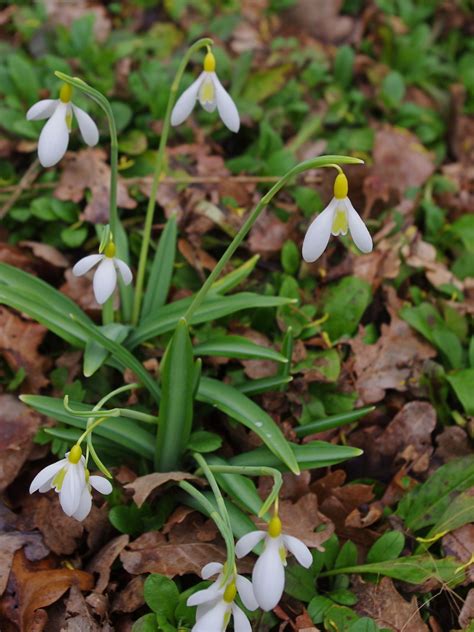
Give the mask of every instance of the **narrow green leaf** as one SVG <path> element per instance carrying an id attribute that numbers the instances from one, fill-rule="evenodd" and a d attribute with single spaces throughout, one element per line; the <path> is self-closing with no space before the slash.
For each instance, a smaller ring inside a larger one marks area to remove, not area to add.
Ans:
<path id="1" fill-rule="evenodd" d="M 228 296 L 209 296 L 206 300 L 197 310 L 193 316 L 190 324 L 194 325 L 204 322 L 212 321 L 245 309 L 254 309 L 264 307 L 275 307 L 291 303 L 291 299 L 273 296 L 264 296 L 247 292 L 243 292 Z M 169 304 L 162 307 L 157 314 L 153 314 L 137 327 L 128 340 L 127 345 L 132 348 L 145 341 L 174 329 L 190 304 L 193 297 L 186 298 Z"/>
<path id="2" fill-rule="evenodd" d="M 316 433 L 340 427 L 354 422 L 375 410 L 375 406 L 368 406 L 348 412 L 335 415 L 322 419 L 313 421 L 298 427 L 294 429 L 297 437 L 304 437 Z"/>
<path id="3" fill-rule="evenodd" d="M 284 377 L 276 376 L 247 381 L 234 385 L 240 392 L 249 396 L 276 390 L 289 383 L 294 379 L 290 376 Z"/>
<path id="4" fill-rule="evenodd" d="M 142 310 L 140 321 L 145 320 L 149 315 L 154 313 L 165 304 L 168 294 L 172 276 L 176 250 L 177 228 L 176 216 L 172 216 L 168 220 L 159 240 L 158 246 L 152 263 L 149 277 L 144 295 Z"/>
<path id="5" fill-rule="evenodd" d="M 249 359 L 250 358 L 275 361 L 276 362 L 287 363 L 287 359 L 283 355 L 272 349 L 258 345 L 243 336 L 231 335 L 225 336 L 217 336 L 202 343 L 194 346 L 194 355 L 215 356 L 233 358 Z"/>
<path id="6" fill-rule="evenodd" d="M 254 402 L 248 398 L 242 393 L 229 385 L 211 378 L 203 377 L 201 379 L 197 395 L 197 400 L 214 405 L 223 412 L 255 432 L 268 447 L 270 451 L 294 473 L 299 473 L 299 467 L 294 455 L 287 441 L 279 428 L 270 416 Z"/>
<path id="7" fill-rule="evenodd" d="M 34 320 L 38 322 L 73 346 L 81 348 L 85 346 L 88 338 L 80 326 L 69 318 L 68 313 L 60 313 L 54 309 L 54 304 L 48 305 L 38 301 L 34 295 L 20 286 L 16 288 L 0 285 L 0 302 L 28 315 Z"/>
<path id="8" fill-rule="evenodd" d="M 432 542 L 423 542 L 419 549 L 423 548 L 426 549 L 435 541 L 447 533 L 474 521 L 474 488 L 470 488 L 456 496 L 436 523 L 425 536 L 424 539 L 428 540 L 432 539 Z"/>
<path id="9" fill-rule="evenodd" d="M 446 378 L 456 394 L 456 395 L 462 404 L 465 411 L 468 415 L 474 415 L 474 368 L 468 368 L 457 372 L 447 376 Z"/>
<path id="10" fill-rule="evenodd" d="M 179 469 L 180 462 L 188 444 L 192 430 L 193 410 L 193 387 L 195 379 L 195 367 L 193 359 L 193 351 L 187 323 L 183 318 L 179 323 L 166 349 L 161 365 L 161 377 L 162 393 L 159 417 L 159 426 L 156 445 L 155 464 L 157 471 L 171 471 Z"/>
<path id="11" fill-rule="evenodd" d="M 300 445 L 287 442 L 301 470 L 317 468 L 330 466 L 361 455 L 362 451 L 357 448 L 335 445 L 321 441 L 314 441 L 306 444 Z M 236 465 L 267 466 L 282 469 L 282 463 L 267 447 L 263 446 L 254 450 L 237 455 L 229 460 L 229 464 Z"/>
<path id="12" fill-rule="evenodd" d="M 240 284 L 243 281 L 252 273 L 260 257 L 259 255 L 255 255 L 243 264 L 228 274 L 214 282 L 209 291 L 209 295 L 216 294 L 224 294 Z"/>
<path id="13" fill-rule="evenodd" d="M 214 474 L 219 485 L 227 494 L 233 498 L 237 505 L 241 506 L 254 515 L 258 515 L 262 506 L 262 500 L 253 482 L 249 477 L 238 474 L 216 473 Z M 226 460 L 214 455 L 206 459 L 210 465 L 227 465 Z"/>
<path id="14" fill-rule="evenodd" d="M 94 429 L 95 434 L 149 459 L 153 459 L 153 452 L 154 436 L 134 421 L 121 417 L 110 417 Z M 86 428 L 87 418 L 76 416 L 66 410 L 62 399 L 44 396 L 30 395 L 23 395 L 19 398 L 26 404 L 30 406 L 42 414 L 74 427 L 84 429 Z M 78 402 L 69 402 L 72 408 L 83 411 L 92 410 L 92 406 Z"/>
<path id="15" fill-rule="evenodd" d="M 104 347 L 120 361 L 123 367 L 131 369 L 142 383 L 146 387 L 157 402 L 160 400 L 160 390 L 154 379 L 143 366 L 138 359 L 134 356 L 124 347 L 120 344 L 108 338 L 102 334 L 99 328 L 96 325 L 83 322 L 78 323 L 88 335 L 95 341 Z M 72 314 L 70 318 L 75 318 Z"/>

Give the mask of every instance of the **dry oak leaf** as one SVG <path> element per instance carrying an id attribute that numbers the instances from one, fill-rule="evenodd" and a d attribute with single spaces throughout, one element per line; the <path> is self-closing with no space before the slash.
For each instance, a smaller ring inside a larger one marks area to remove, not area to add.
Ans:
<path id="1" fill-rule="evenodd" d="M 81 592 L 74 584 L 70 589 L 70 593 L 66 602 L 66 607 L 61 624 L 60 632 L 113 632 L 113 628 L 108 623 L 100 624 L 94 618 Z"/>
<path id="2" fill-rule="evenodd" d="M 14 480 L 33 448 L 33 439 L 40 424 L 40 416 L 22 403 L 12 395 L 0 395 L 0 451 L 1 455 L 0 462 L 0 493 Z M 0 340 L 3 334 L 0 333 Z"/>
<path id="3" fill-rule="evenodd" d="M 87 567 L 88 573 L 99 573 L 99 578 L 94 588 L 95 593 L 103 593 L 107 586 L 110 578 L 111 568 L 113 564 L 121 552 L 129 542 L 129 536 L 124 534 L 110 540 L 100 551 L 99 551 L 89 563 Z"/>
<path id="4" fill-rule="evenodd" d="M 269 211 L 264 211 L 256 222 L 252 228 L 247 242 L 250 252 L 260 254 L 264 259 L 281 250 L 286 240 L 288 239 L 291 228 L 291 222 L 284 223 Z"/>
<path id="5" fill-rule="evenodd" d="M 111 612 L 124 612 L 128 613 L 133 612 L 145 604 L 144 597 L 144 585 L 146 577 L 145 575 L 139 575 L 132 578 L 132 579 L 125 587 L 125 588 L 115 595 L 112 604 Z"/>
<path id="6" fill-rule="evenodd" d="M 12 567 L 12 573 L 19 610 L 20 626 L 20 632 L 31 632 L 35 618 L 35 611 L 53 604 L 70 588 L 75 585 L 81 590 L 92 590 L 93 584 L 93 576 L 83 571 L 63 568 L 54 569 L 49 566 L 51 562 L 46 560 L 32 564 L 27 561 L 23 551 L 16 551 Z"/>
<path id="7" fill-rule="evenodd" d="M 429 628 L 422 620 L 416 598 L 414 595 L 409 603 L 397 591 L 390 578 L 385 577 L 377 584 L 366 582 L 358 576 L 354 576 L 351 587 L 359 599 L 355 609 L 359 614 L 373 618 L 379 626 L 398 632 L 429 632 Z"/>
<path id="8" fill-rule="evenodd" d="M 328 43 L 340 44 L 348 41 L 352 41 L 356 35 L 355 31 L 356 21 L 352 17 L 345 15 L 340 15 L 341 9 L 343 4 L 343 0 L 332 0 L 330 3 L 325 0 L 297 0 L 295 6 L 285 13 L 285 23 L 298 28 L 298 33 L 302 30 L 307 32 L 319 40 Z"/>
<path id="9" fill-rule="evenodd" d="M 470 624 L 474 621 L 474 588 L 471 588 L 468 593 L 465 599 L 463 606 L 459 615 L 459 624 L 463 630 L 468 628 Z"/>
<path id="10" fill-rule="evenodd" d="M 105 225 L 109 220 L 110 168 L 107 163 L 107 155 L 104 149 L 96 148 L 87 148 L 73 154 L 69 152 L 63 160 L 64 165 L 59 182 L 54 192 L 55 197 L 62 200 L 78 202 L 84 198 L 86 190 L 91 190 L 91 196 L 81 218 L 94 224 L 101 223 Z M 132 209 L 136 207 L 136 202 L 129 196 L 127 188 L 123 181 L 119 177 L 117 189 L 117 203 L 120 208 Z"/>
<path id="11" fill-rule="evenodd" d="M 435 171 L 435 157 L 420 142 L 416 135 L 404 129 L 388 125 L 384 125 L 376 131 L 373 152 L 373 163 L 372 176 L 379 177 L 385 184 L 388 189 L 392 189 L 398 192 L 400 199 L 402 199 L 407 189 L 413 187 L 421 187 Z"/>
<path id="12" fill-rule="evenodd" d="M 383 399 L 388 388 L 403 392 L 407 391 L 411 383 L 417 384 L 422 371 L 424 361 L 436 356 L 436 352 L 433 347 L 417 336 L 408 324 L 397 316 L 393 308 L 389 306 L 388 309 L 391 315 L 390 325 L 382 324 L 380 336 L 376 343 L 370 345 L 364 344 L 362 332 L 349 342 L 354 353 L 353 367 L 356 377 L 355 389 L 358 393 L 360 403 L 368 404 L 377 402 Z"/>
<path id="13" fill-rule="evenodd" d="M 225 562 L 226 555 L 225 547 L 221 544 L 199 542 L 193 533 L 189 533 L 189 540 L 185 542 L 178 542 L 168 541 L 166 537 L 158 532 L 149 532 L 141 536 L 129 545 L 127 550 L 122 551 L 120 558 L 126 571 L 133 575 L 145 573 L 159 573 L 171 578 L 189 573 L 199 575 L 203 566 L 212 561 Z"/>
<path id="14" fill-rule="evenodd" d="M 156 489 L 168 482 L 172 481 L 177 482 L 184 480 L 190 480 L 199 481 L 202 479 L 185 472 L 168 472 L 160 473 L 156 472 L 151 474 L 139 477 L 129 484 L 125 485 L 125 489 L 133 491 L 133 500 L 138 507 L 141 507 L 150 494 Z"/>
<path id="15" fill-rule="evenodd" d="M 0 353 L 15 373 L 22 367 L 26 373 L 26 380 L 29 392 L 37 393 L 50 382 L 44 374 L 51 365 L 51 360 L 47 357 L 40 354 L 38 350 L 48 330 L 44 326 L 22 318 L 3 306 L 0 309 Z"/>
<path id="16" fill-rule="evenodd" d="M 34 533 L 24 533 L 17 531 L 0 534 L 0 596 L 2 595 L 7 585 L 8 579 L 12 565 L 15 552 L 25 546 L 27 547 L 26 553 L 29 559 L 36 560 L 45 557 L 49 554 L 49 549 L 44 545 L 40 534 Z"/>
<path id="17" fill-rule="evenodd" d="M 443 550 L 446 556 L 452 556 L 460 561 L 460 565 L 465 564 L 470 561 L 474 550 L 474 524 L 467 524 L 446 534 L 442 539 Z M 474 564 L 471 564 L 466 573 L 469 582 L 474 582 Z"/>

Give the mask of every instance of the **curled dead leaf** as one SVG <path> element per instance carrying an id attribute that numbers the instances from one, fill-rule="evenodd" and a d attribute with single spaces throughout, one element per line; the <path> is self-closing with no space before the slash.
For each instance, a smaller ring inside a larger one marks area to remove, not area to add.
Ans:
<path id="1" fill-rule="evenodd" d="M 133 491 L 133 500 L 138 507 L 141 507 L 152 492 L 169 481 L 178 482 L 184 480 L 190 480 L 199 481 L 202 479 L 185 472 L 164 472 L 162 473 L 156 472 L 137 478 L 132 482 L 126 485 L 125 484 L 125 489 Z"/>

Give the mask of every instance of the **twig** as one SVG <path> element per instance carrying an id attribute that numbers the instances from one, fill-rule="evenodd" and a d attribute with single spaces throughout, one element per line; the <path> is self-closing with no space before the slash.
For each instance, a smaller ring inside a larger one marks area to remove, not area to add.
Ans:
<path id="1" fill-rule="evenodd" d="M 11 189 L 13 193 L 0 209 L 0 218 L 4 217 L 16 202 L 26 188 L 30 188 L 40 171 L 39 166 L 39 160 L 35 158 L 35 160 L 26 171 L 18 184 L 12 187 L 8 187 L 2 190 Z"/>

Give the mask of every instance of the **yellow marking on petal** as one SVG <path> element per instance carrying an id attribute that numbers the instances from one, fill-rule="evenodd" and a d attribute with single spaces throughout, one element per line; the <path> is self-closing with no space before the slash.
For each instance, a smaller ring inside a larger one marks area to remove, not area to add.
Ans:
<path id="1" fill-rule="evenodd" d="M 66 124 L 69 132 L 71 132 L 72 126 L 72 121 L 73 117 L 72 116 L 72 112 L 68 111 L 66 115 Z"/>
<path id="2" fill-rule="evenodd" d="M 223 597 L 224 601 L 227 603 L 232 603 L 235 599 L 237 592 L 236 585 L 234 581 L 232 581 L 232 582 L 228 584 L 224 592 Z"/>
<path id="3" fill-rule="evenodd" d="M 105 256 L 109 258 L 113 258 L 115 255 L 116 251 L 116 247 L 114 243 L 111 240 L 105 248 L 104 251 Z"/>
<path id="4" fill-rule="evenodd" d="M 77 464 L 80 460 L 82 455 L 82 451 L 81 447 L 77 444 L 75 444 L 71 449 L 70 453 L 68 458 L 70 463 L 75 464 Z"/>
<path id="5" fill-rule="evenodd" d="M 216 63 L 215 57 L 211 51 L 209 51 L 206 55 L 204 59 L 204 70 L 207 72 L 213 72 L 215 71 Z"/>
<path id="6" fill-rule="evenodd" d="M 279 548 L 279 553 L 282 563 L 286 565 L 286 562 L 287 554 L 286 550 L 283 546 Z"/>
<path id="7" fill-rule="evenodd" d="M 215 92 L 213 83 L 211 79 L 208 77 L 204 79 L 200 89 L 199 99 L 201 103 L 212 103 L 215 99 Z"/>
<path id="8" fill-rule="evenodd" d="M 347 214 L 345 209 L 338 207 L 334 216 L 334 217 L 331 231 L 333 235 L 346 234 L 348 230 L 348 225 Z"/>
<path id="9" fill-rule="evenodd" d="M 340 173 L 336 178 L 334 184 L 334 197 L 338 199 L 343 199 L 347 197 L 348 193 L 348 182 L 347 178 L 344 173 Z"/>
<path id="10" fill-rule="evenodd" d="M 227 627 L 230 621 L 231 615 L 231 611 L 229 610 L 224 614 L 223 627 L 222 629 L 225 630 Z"/>
<path id="11" fill-rule="evenodd" d="M 51 485 L 58 491 L 60 491 L 63 483 L 66 472 L 66 469 L 63 467 L 56 475 L 52 481 Z"/>
<path id="12" fill-rule="evenodd" d="M 268 525 L 268 533 L 271 537 L 275 538 L 280 536 L 282 531 L 282 524 L 280 519 L 278 515 L 274 515 L 271 519 Z"/>
<path id="13" fill-rule="evenodd" d="M 64 84 L 61 86 L 59 98 L 64 103 L 69 103 L 71 100 L 73 89 L 71 85 L 66 83 L 62 83 Z"/>

